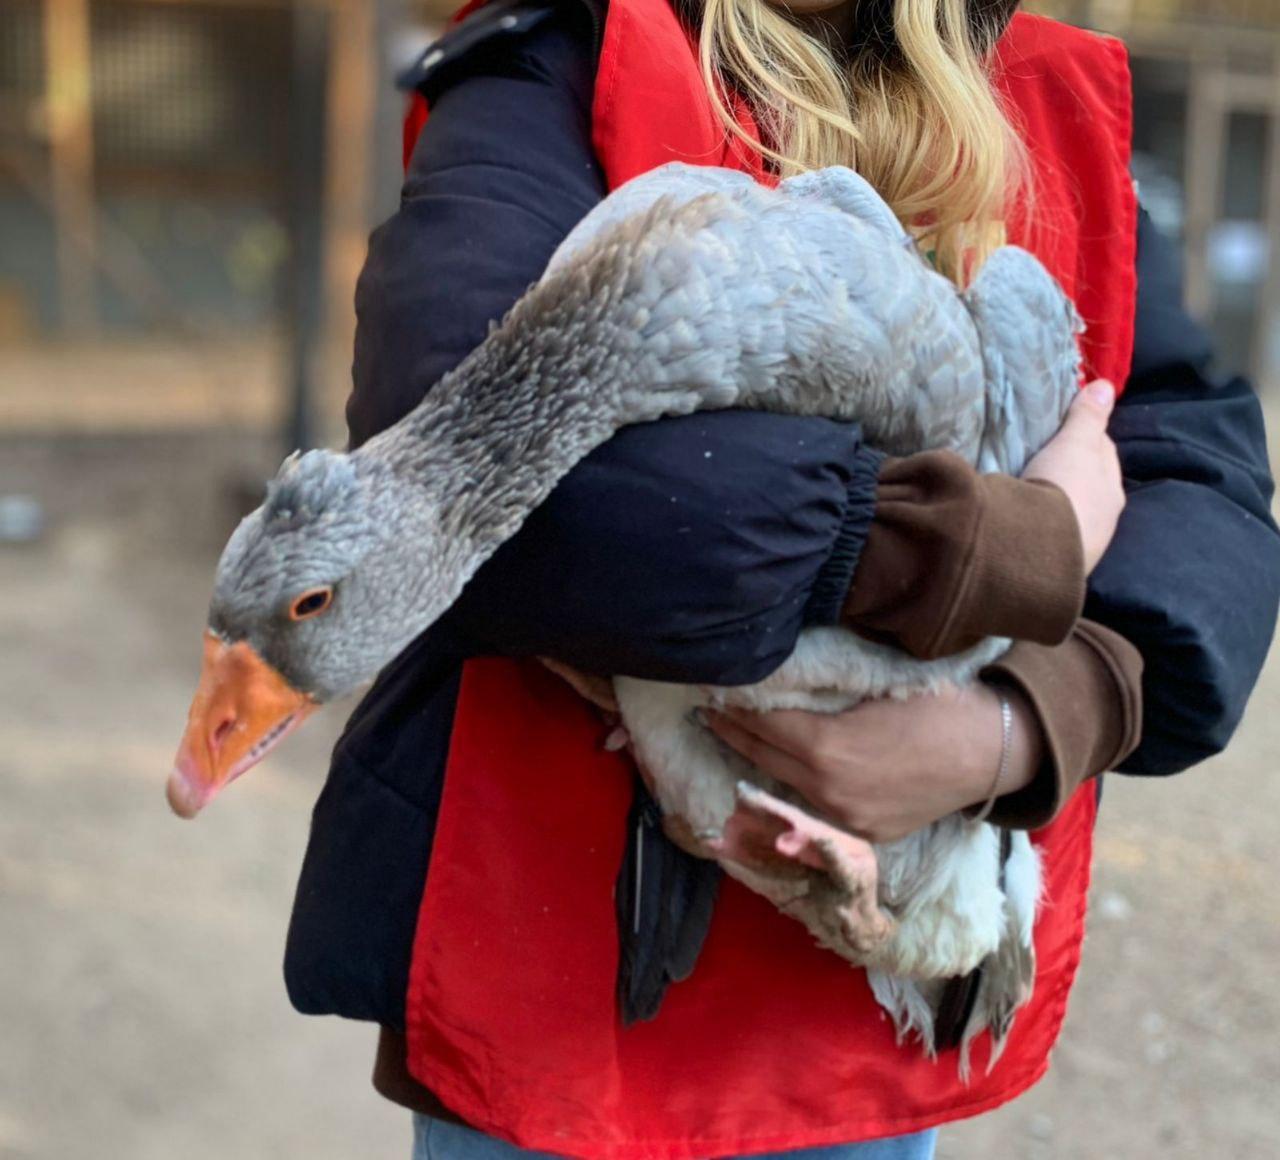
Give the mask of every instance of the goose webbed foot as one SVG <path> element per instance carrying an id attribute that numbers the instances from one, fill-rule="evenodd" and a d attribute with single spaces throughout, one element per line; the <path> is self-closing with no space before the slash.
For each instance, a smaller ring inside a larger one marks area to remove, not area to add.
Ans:
<path id="1" fill-rule="evenodd" d="M 709 843 L 720 858 L 775 879 L 808 879 L 808 888 L 783 908 L 793 911 L 823 940 L 849 958 L 860 960 L 873 954 L 893 933 L 894 923 L 878 906 L 878 867 L 873 845 L 812 815 L 751 784 L 742 781 L 737 788 L 737 807 L 725 824 L 721 838 Z"/>

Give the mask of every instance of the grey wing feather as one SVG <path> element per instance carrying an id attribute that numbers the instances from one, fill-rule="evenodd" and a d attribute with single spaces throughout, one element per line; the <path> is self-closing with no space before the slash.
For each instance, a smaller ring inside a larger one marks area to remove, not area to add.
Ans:
<path id="1" fill-rule="evenodd" d="M 582 220 L 557 248 L 546 269 L 550 275 L 569 263 L 591 241 L 630 218 L 642 214 L 660 200 L 667 199 L 674 207 L 708 194 L 746 196 L 760 188 L 747 174 L 726 169 L 672 162 L 634 178 L 613 191 Z"/>
<path id="2" fill-rule="evenodd" d="M 779 183 L 779 191 L 793 198 L 800 198 L 836 208 L 870 225 L 892 240 L 914 250 L 914 240 L 903 227 L 887 203 L 864 178 L 848 168 L 835 166 L 798 175 Z"/>
<path id="3" fill-rule="evenodd" d="M 1084 327 L 1070 299 L 1037 259 L 1026 251 L 1010 245 L 997 251 L 987 262 L 963 297 L 979 333 L 985 367 L 987 410 L 978 461 L 979 470 L 1019 474 L 1027 461 L 1057 431 L 1080 382 L 1081 357 L 1077 340 Z"/>

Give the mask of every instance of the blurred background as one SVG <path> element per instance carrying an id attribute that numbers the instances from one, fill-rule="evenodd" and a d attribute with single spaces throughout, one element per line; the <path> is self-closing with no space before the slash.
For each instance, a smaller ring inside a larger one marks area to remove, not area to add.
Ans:
<path id="1" fill-rule="evenodd" d="M 213 563 L 229 529 L 286 449 L 340 440 L 353 323 L 351 299 L 368 232 L 397 202 L 401 103 L 391 77 L 430 41 L 448 5 L 387 0 L 297 3 L 238 0 L 0 0 L 0 1159 L 406 1156 L 408 1119 L 370 1091 L 371 1029 L 293 1015 L 278 971 L 294 877 L 341 706 L 304 731 L 194 827 L 170 818 L 161 791 L 198 668 L 200 631 Z M 941 1155 L 1065 1160 L 1090 1156 L 1268 1158 L 1280 1155 L 1280 996 L 1273 983 L 1280 947 L 1275 820 L 1280 814 L 1280 670 L 1268 671 L 1239 740 L 1228 755 L 1171 784 L 1110 781 L 1101 829 L 1090 949 L 1053 1075 L 1032 1095 L 996 1115 L 947 1133 Z M 1280 420 L 1280 263 L 1271 252 L 1280 224 L 1280 3 L 1272 0 L 1041 0 L 1030 7 L 1123 36 L 1133 51 L 1137 106 L 1135 170 L 1146 206 L 1185 251 L 1189 300 L 1215 331 L 1225 368 L 1248 371 Z"/>

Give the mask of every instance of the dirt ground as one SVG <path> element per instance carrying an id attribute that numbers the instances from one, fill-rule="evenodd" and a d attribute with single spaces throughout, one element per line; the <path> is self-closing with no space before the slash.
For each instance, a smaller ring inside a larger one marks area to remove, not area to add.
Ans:
<path id="1" fill-rule="evenodd" d="M 287 1004 L 279 971 L 286 921 L 309 815 L 341 708 L 307 729 L 193 826 L 171 818 L 161 792 L 196 674 L 203 611 L 215 555 L 229 526 L 228 481 L 260 479 L 274 456 L 251 439 L 170 435 L 0 442 L 0 495 L 18 490 L 41 498 L 51 523 L 39 544 L 0 548 L 0 1069 L 0 1159 L 209 1160 L 391 1158 L 408 1156 L 408 1117 L 377 1099 L 367 1084 L 373 1037 L 367 1027 L 296 1016 Z M 941 1150 L 948 1159 L 1081 1160 L 1086 1157 L 1266 1160 L 1280 1155 L 1280 986 L 1280 863 L 1275 838 L 1280 809 L 1280 670 L 1269 671 L 1234 749 L 1192 775 L 1163 784 L 1110 780 L 1101 827 L 1090 942 L 1065 1036 L 1047 1081 L 1001 1113 L 947 1132 Z"/>

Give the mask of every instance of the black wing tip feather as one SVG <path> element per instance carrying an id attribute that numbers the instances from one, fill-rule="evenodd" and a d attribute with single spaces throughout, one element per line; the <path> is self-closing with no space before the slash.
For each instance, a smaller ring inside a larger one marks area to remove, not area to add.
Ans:
<path id="1" fill-rule="evenodd" d="M 656 1018 L 670 984 L 689 978 L 695 967 L 709 926 L 722 873 L 717 864 L 694 857 L 673 844 L 662 831 L 660 812 L 642 783 L 638 781 L 628 821 L 628 843 L 615 892 L 619 939 L 619 963 L 617 988 L 620 1016 L 624 1026 Z"/>

